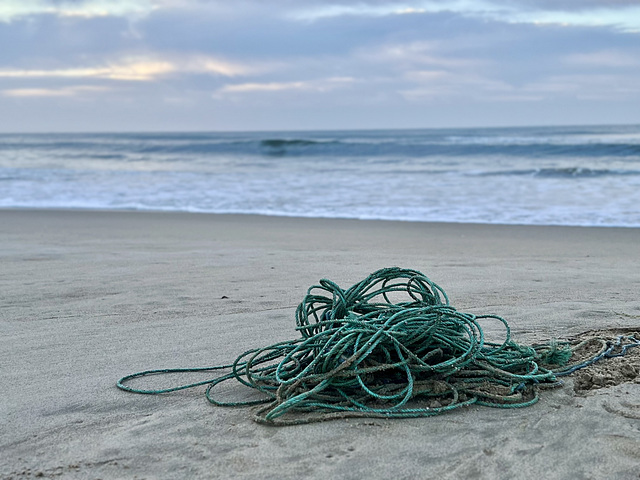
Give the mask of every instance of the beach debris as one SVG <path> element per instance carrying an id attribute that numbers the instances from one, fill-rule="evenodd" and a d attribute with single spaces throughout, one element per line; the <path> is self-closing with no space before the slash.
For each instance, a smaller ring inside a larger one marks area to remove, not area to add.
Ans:
<path id="1" fill-rule="evenodd" d="M 351 417 L 402 418 L 431 416 L 473 405 L 506 408 L 527 407 L 537 402 L 539 389 L 563 385 L 560 378 L 607 358 L 623 356 L 629 348 L 640 346 L 640 334 L 623 334 L 612 340 L 597 336 L 529 345 L 519 344 L 512 340 L 509 323 L 500 316 L 463 313 L 451 306 L 444 290 L 419 271 L 393 267 L 376 271 L 360 282 L 345 290 L 326 278 L 310 288 L 294 314 L 299 338 L 245 351 L 229 364 L 210 367 L 148 370 L 123 377 L 116 383 L 120 389 L 140 394 L 161 394 L 207 384 L 205 396 L 213 404 L 221 406 L 246 406 L 263 404 L 255 413 L 255 421 L 271 425 L 288 425 Z M 211 379 L 164 389 L 144 389 L 131 386 L 130 381 L 137 378 L 170 373 L 207 372 L 230 370 Z M 216 397 L 216 386 L 231 379 L 262 394 L 257 400 L 223 401 Z M 488 342 L 481 326 L 485 321 L 497 321 L 505 327 L 502 342 Z"/>

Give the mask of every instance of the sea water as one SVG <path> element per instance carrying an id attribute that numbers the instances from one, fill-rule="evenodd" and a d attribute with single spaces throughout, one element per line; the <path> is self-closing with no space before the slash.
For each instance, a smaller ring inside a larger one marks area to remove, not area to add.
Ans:
<path id="1" fill-rule="evenodd" d="M 353 131 L 316 131 L 225 133 L 0 134 L 0 208 L 46 208 L 175 211 L 369 219 L 506 224 L 608 226 L 640 227 L 640 126 L 614 126 Z"/>

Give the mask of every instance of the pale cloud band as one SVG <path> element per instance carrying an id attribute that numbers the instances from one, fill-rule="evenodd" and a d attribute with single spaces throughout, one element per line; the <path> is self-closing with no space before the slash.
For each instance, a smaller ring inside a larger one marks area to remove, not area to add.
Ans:
<path id="1" fill-rule="evenodd" d="M 232 94 L 258 92 L 275 92 L 299 90 L 322 92 L 330 91 L 356 82 L 355 78 L 345 77 L 334 77 L 330 78 L 307 81 L 283 82 L 251 83 L 228 84 L 217 90 L 216 96 L 232 93 Z"/>
<path id="2" fill-rule="evenodd" d="M 560 0 L 533 0 L 516 2 L 511 0 L 454 0 L 364 1 L 357 2 L 323 1 L 298 2 L 287 0 L 264 2 L 256 0 L 238 0 L 232 4 L 217 1 L 205 2 L 197 0 L 74 0 L 59 1 L 45 0 L 4 0 L 0 5 L 0 21 L 8 21 L 32 15 L 54 15 L 64 17 L 102 17 L 106 16 L 125 17 L 134 19 L 144 17 L 155 11 L 189 9 L 196 11 L 262 11 L 266 10 L 293 21 L 313 21 L 325 18 L 348 16 L 378 16 L 452 12 L 458 14 L 516 23 L 583 25 L 587 26 L 610 25 L 629 31 L 640 31 L 640 6 L 636 0 L 586 0 L 582 1 Z"/>

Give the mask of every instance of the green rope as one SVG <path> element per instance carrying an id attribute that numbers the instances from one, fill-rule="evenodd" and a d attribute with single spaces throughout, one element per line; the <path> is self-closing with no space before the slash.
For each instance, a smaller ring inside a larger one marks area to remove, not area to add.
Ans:
<path id="1" fill-rule="evenodd" d="M 123 377 L 117 384 L 120 389 L 135 393 L 160 394 L 207 384 L 206 397 L 213 404 L 223 406 L 242 406 L 266 404 L 256 412 L 255 421 L 275 425 L 300 424 L 335 418 L 356 417 L 401 418 L 431 416 L 474 404 L 502 408 L 517 408 L 532 405 L 538 400 L 538 388 L 562 385 L 557 377 L 574 371 L 607 356 L 615 356 L 613 350 L 640 345 L 632 335 L 621 347 L 622 337 L 618 338 L 617 346 L 604 342 L 598 353 L 579 363 L 567 365 L 573 353 L 586 345 L 588 341 L 572 346 L 568 341 L 529 346 L 512 342 L 509 324 L 500 316 L 462 313 L 451 307 L 445 291 L 418 271 L 394 267 L 378 270 L 346 291 L 327 279 L 310 288 L 295 314 L 297 328 L 301 338 L 247 351 L 238 356 L 232 364 L 200 368 L 148 370 Z M 223 369 L 231 371 L 212 379 L 171 388 L 150 390 L 131 387 L 126 383 L 135 378 L 170 373 L 218 371 Z M 263 394 L 262 400 L 226 402 L 214 398 L 214 387 L 228 380 L 234 380 Z M 505 326 L 503 343 L 487 342 L 479 322 L 486 319 L 496 319 Z"/>

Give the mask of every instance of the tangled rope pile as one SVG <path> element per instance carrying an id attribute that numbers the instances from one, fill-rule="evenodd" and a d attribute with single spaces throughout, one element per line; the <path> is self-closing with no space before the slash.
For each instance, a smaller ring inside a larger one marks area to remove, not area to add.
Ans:
<path id="1" fill-rule="evenodd" d="M 343 417 L 415 417 L 430 416 L 473 404 L 504 408 L 526 407 L 537 401 L 539 388 L 560 386 L 558 378 L 607 356 L 623 355 L 628 347 L 640 345 L 633 336 L 618 338 L 617 343 L 602 341 L 590 357 L 569 365 L 569 360 L 576 351 L 588 347 L 589 340 L 580 343 L 558 342 L 528 346 L 512 342 L 509 324 L 500 316 L 460 313 L 452 307 L 444 290 L 418 271 L 393 267 L 379 270 L 345 291 L 328 279 L 310 288 L 296 311 L 296 322 L 301 338 L 247 351 L 238 356 L 232 364 L 200 368 L 148 370 L 123 377 L 117 384 L 120 389 L 136 393 L 159 394 L 207 384 L 206 397 L 213 404 L 223 406 L 265 405 L 257 411 L 255 418 L 258 422 L 276 425 L 298 424 Z M 167 373 L 216 371 L 223 369 L 232 370 L 213 379 L 165 389 L 147 390 L 131 387 L 127 383 L 134 378 Z M 216 400 L 213 391 L 216 385 L 232 379 L 265 395 L 256 401 L 226 402 Z M 479 321 L 493 319 L 503 323 L 506 332 L 502 343 L 493 343 L 486 340 Z"/>

